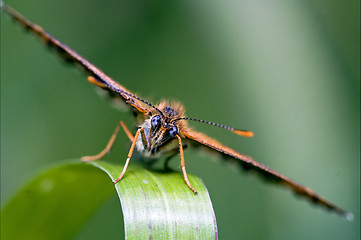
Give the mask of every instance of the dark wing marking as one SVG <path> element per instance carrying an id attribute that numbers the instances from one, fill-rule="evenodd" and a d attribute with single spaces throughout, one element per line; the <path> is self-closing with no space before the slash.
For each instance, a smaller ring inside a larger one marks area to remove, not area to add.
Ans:
<path id="1" fill-rule="evenodd" d="M 191 139 L 191 144 L 200 144 L 217 151 L 221 153 L 225 157 L 230 157 L 236 160 L 241 164 L 244 169 L 248 170 L 252 170 L 260 174 L 267 179 L 290 188 L 297 194 L 304 197 L 314 203 L 323 206 L 329 210 L 333 211 L 349 220 L 352 219 L 352 214 L 342 209 L 336 205 L 330 202 L 324 198 L 318 195 L 308 187 L 305 187 L 285 176 L 280 174 L 266 166 L 253 160 L 251 157 L 244 155 L 230 148 L 223 145 L 219 142 L 201 133 L 196 132 L 192 131 L 186 131 L 188 132 L 183 132 L 184 136 Z"/>
<path id="2" fill-rule="evenodd" d="M 96 85 L 108 91 L 114 97 L 121 97 L 121 99 L 132 106 L 138 111 L 145 114 L 150 113 L 146 105 L 150 105 L 147 102 L 141 99 L 129 91 L 124 87 L 118 83 L 113 80 L 92 64 L 69 47 L 62 43 L 54 37 L 48 33 L 41 27 L 33 23 L 24 17 L 7 5 L 3 4 L 2 6 L 3 10 L 11 16 L 15 20 L 19 23 L 26 29 L 30 31 L 42 39 L 48 45 L 55 48 L 58 52 L 66 61 L 71 62 L 77 63 L 79 65 L 93 77 L 91 82 Z"/>

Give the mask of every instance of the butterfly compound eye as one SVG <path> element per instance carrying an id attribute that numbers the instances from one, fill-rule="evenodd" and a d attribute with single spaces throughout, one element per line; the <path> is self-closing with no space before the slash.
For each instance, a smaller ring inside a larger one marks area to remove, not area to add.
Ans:
<path id="1" fill-rule="evenodd" d="M 169 130 L 169 137 L 175 137 L 178 132 L 178 128 L 176 126 L 172 126 Z"/>
<path id="2" fill-rule="evenodd" d="M 159 115 L 155 115 L 157 116 L 152 117 L 151 121 L 151 125 L 153 128 L 157 127 L 160 123 L 161 121 L 161 117 Z"/>

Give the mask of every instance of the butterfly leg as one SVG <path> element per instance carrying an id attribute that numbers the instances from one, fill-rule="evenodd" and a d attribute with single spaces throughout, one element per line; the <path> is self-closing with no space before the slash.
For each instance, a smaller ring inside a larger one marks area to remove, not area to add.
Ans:
<path id="1" fill-rule="evenodd" d="M 120 125 L 121 125 L 124 131 L 131 142 L 133 142 L 134 138 L 134 137 L 131 133 L 130 131 L 124 123 L 123 121 L 120 121 Z"/>
<path id="2" fill-rule="evenodd" d="M 120 121 L 117 126 L 109 141 L 106 146 L 99 154 L 92 156 L 84 156 L 80 159 L 83 161 L 92 161 L 97 160 L 101 158 L 110 151 L 111 148 L 114 142 L 119 131 L 120 127 L 122 127 L 125 132 L 130 140 L 133 142 L 134 138 L 127 127 L 126 126 L 123 121 Z"/>
<path id="3" fill-rule="evenodd" d="M 141 131 L 142 133 L 143 129 L 144 128 L 139 128 L 136 133 L 133 139 L 131 147 L 129 151 L 127 159 L 122 171 L 120 175 L 113 183 L 115 184 L 121 180 L 125 173 L 129 164 L 131 158 L 136 144 L 136 142 Z"/>
<path id="4" fill-rule="evenodd" d="M 185 167 L 184 155 L 183 151 L 183 147 L 182 143 L 181 138 L 180 136 L 176 135 L 178 139 L 179 143 L 179 147 L 181 162 L 181 166 L 183 174 L 184 179 L 187 185 L 194 193 L 195 194 L 197 194 L 197 192 L 191 185 L 188 179 Z"/>

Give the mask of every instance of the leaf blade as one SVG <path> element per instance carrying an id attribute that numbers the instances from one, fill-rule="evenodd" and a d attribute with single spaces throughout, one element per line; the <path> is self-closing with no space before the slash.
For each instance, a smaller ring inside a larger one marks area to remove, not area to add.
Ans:
<path id="1" fill-rule="evenodd" d="M 67 163 L 48 170 L 39 174 L 18 191 L 14 196 L 1 210 L 1 235 L 2 239 L 69 239 L 76 235 L 93 213 L 112 193 L 112 188 L 108 186 L 102 173 L 96 169 L 79 163 L 78 161 L 67 161 Z M 100 192 L 100 194 L 92 194 L 96 191 Z M 88 188 L 83 188 L 85 183 Z M 85 201 L 90 198 L 92 201 Z"/>
<path id="2" fill-rule="evenodd" d="M 14 196 L 1 210 L 1 237 L 5 239 L 68 239 L 76 236 L 99 206 L 114 193 L 113 185 L 109 179 L 105 177 L 103 171 L 109 175 L 112 179 L 117 178 L 122 169 L 122 166 L 100 161 L 85 164 L 75 160 L 49 169 L 39 174 L 18 191 Z M 181 173 L 169 173 L 151 172 L 145 169 L 134 167 L 130 167 L 124 178 L 115 186 L 123 209 L 126 239 L 137 239 L 142 238 L 163 239 L 167 238 L 176 239 L 217 239 L 217 229 L 215 217 L 211 202 L 207 191 L 201 180 L 193 176 L 188 176 L 193 185 L 200 193 L 196 196 L 192 193 L 185 184 Z"/>
<path id="3" fill-rule="evenodd" d="M 116 190 L 121 201 L 125 224 L 126 239 L 144 239 L 148 238 L 157 239 L 162 239 L 166 238 L 171 239 L 217 239 L 217 229 L 216 220 L 211 201 L 208 193 L 202 181 L 198 178 L 188 174 L 189 181 L 198 190 L 197 196 L 188 188 L 184 182 L 182 174 L 177 172 L 164 173 L 156 172 L 151 172 L 143 168 L 131 167 L 127 172 L 125 176 L 120 182 L 116 184 Z M 99 161 L 90 163 L 106 171 L 109 176 L 114 180 L 118 177 L 121 172 L 122 168 L 108 163 Z"/>

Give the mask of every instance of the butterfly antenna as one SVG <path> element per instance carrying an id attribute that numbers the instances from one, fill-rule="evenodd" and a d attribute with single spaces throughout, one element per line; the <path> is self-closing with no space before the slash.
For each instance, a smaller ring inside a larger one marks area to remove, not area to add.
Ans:
<path id="1" fill-rule="evenodd" d="M 126 92 L 124 93 L 144 103 L 153 108 L 160 113 L 163 118 L 164 116 L 164 115 L 162 111 L 152 104 L 147 101 L 128 92 Z"/>
<path id="2" fill-rule="evenodd" d="M 175 122 L 181 120 L 187 120 L 199 122 L 207 124 L 221 128 L 225 129 L 234 133 L 241 136 L 248 137 L 253 137 L 254 135 L 254 133 L 252 131 L 236 129 L 228 126 L 212 122 L 198 119 L 192 118 L 188 118 L 189 117 L 185 118 L 178 118 L 172 121 Z"/>

